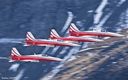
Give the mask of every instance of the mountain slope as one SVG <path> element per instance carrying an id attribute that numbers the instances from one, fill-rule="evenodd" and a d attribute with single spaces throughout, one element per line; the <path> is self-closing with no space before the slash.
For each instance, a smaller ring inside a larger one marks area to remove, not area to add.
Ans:
<path id="1" fill-rule="evenodd" d="M 112 38 L 104 39 L 104 41 L 102 42 L 95 43 L 85 48 L 85 52 L 83 48 L 82 50 L 84 51 L 77 53 L 78 54 L 72 56 L 78 57 L 76 59 L 71 61 L 67 61 L 64 65 L 64 66 L 61 70 L 52 80 L 101 80 L 99 79 L 108 80 L 127 80 L 128 78 L 128 67 L 127 69 L 128 63 L 128 39 L 127 35 L 128 29 L 126 29 L 121 31 L 121 35 L 122 34 L 126 35 L 123 37 Z"/>

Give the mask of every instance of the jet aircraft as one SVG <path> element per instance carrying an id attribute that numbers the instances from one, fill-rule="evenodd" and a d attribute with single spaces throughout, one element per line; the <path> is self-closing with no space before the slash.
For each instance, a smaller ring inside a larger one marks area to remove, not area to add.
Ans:
<path id="1" fill-rule="evenodd" d="M 81 46 L 77 44 L 62 42 L 53 40 L 41 40 L 35 39 L 31 32 L 27 32 L 25 44 L 24 46 L 28 46 L 32 45 L 35 46 L 33 45 L 38 46 L 48 46 L 52 47 L 61 46 L 67 46 L 68 47 Z"/>
<path id="2" fill-rule="evenodd" d="M 33 62 L 47 61 L 61 61 L 62 59 L 48 56 L 42 56 L 42 54 L 36 55 L 37 54 L 33 55 L 28 55 L 24 56 L 20 55 L 20 54 L 17 50 L 16 48 L 12 48 L 10 58 L 11 56 L 11 60 L 8 62 L 20 61 Z"/>
<path id="3" fill-rule="evenodd" d="M 70 26 L 69 30 L 70 36 L 81 37 L 85 37 L 89 36 L 94 37 L 118 37 L 125 36 L 120 34 L 109 32 L 104 32 L 90 31 L 79 31 L 77 27 L 76 27 L 74 23 L 71 23 Z"/>
<path id="4" fill-rule="evenodd" d="M 50 35 L 50 39 L 57 40 L 61 40 L 71 42 L 95 42 L 102 41 L 102 40 L 91 38 L 87 38 L 75 37 L 71 36 L 67 37 L 60 37 L 57 32 L 53 29 L 52 28 Z"/>

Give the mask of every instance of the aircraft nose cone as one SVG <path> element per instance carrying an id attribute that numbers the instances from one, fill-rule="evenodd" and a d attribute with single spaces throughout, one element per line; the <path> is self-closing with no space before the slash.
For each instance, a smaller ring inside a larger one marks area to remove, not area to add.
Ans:
<path id="1" fill-rule="evenodd" d="M 112 35 L 119 37 L 126 36 L 121 34 L 116 33 L 112 33 Z"/>
<path id="2" fill-rule="evenodd" d="M 119 34 L 115 34 L 115 36 L 119 37 L 123 37 L 125 35 Z"/>
<path id="3" fill-rule="evenodd" d="M 61 61 L 63 60 L 59 58 L 55 58 L 56 61 Z"/>
<path id="4" fill-rule="evenodd" d="M 120 37 L 121 35 L 121 37 L 126 35 L 119 34 Z"/>

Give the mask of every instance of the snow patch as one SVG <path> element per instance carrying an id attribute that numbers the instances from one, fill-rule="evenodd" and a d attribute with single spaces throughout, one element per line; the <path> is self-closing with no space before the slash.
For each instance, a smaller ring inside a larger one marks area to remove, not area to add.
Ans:
<path id="1" fill-rule="evenodd" d="M 76 59 L 76 56 L 72 56 L 72 57 L 68 59 L 68 61 L 72 61 Z"/>
<path id="2" fill-rule="evenodd" d="M 121 1 L 117 4 L 117 8 L 118 7 L 123 4 L 126 0 L 119 0 Z"/>
<path id="3" fill-rule="evenodd" d="M 26 69 L 21 69 L 23 70 L 20 70 L 19 74 L 16 76 L 14 80 L 20 80 L 22 77 L 25 70 Z"/>
<path id="4" fill-rule="evenodd" d="M 58 54 L 62 54 L 61 55 L 65 53 L 69 47 L 64 47 L 64 49 Z"/>
<path id="5" fill-rule="evenodd" d="M 114 11 L 110 11 L 99 23 L 100 24 L 96 25 L 96 29 L 101 30 L 102 30 L 101 26 L 105 25 L 104 24 L 112 14 L 113 12 Z M 120 2 L 115 6 L 119 6 L 118 7 L 126 1 L 127 0 L 120 0 Z M 99 17 L 98 15 L 96 18 L 94 16 L 94 20 L 98 20 L 93 22 L 96 23 L 94 24 L 98 23 L 99 20 L 97 19 L 95 19 Z M 102 0 L 104 1 L 106 0 Z M 107 3 L 106 2 L 106 4 L 107 4 Z M 99 9 L 100 9 L 100 8 L 99 7 Z M 101 7 L 101 9 L 102 9 L 102 8 Z M 99 11 L 99 10 L 98 9 L 98 11 Z M 95 14 L 95 16 L 96 16 L 96 15 Z"/>
<path id="6" fill-rule="evenodd" d="M 21 64 L 15 63 L 16 64 L 12 64 L 12 66 L 8 69 L 13 71 L 16 72 L 18 68 L 20 65 Z"/>
<path id="7" fill-rule="evenodd" d="M 51 54 L 55 54 L 57 50 L 58 50 L 60 46 L 55 47 L 52 51 Z"/>
<path id="8" fill-rule="evenodd" d="M 84 67 L 76 71 L 70 73 L 70 74 L 74 74 L 79 72 L 79 71 L 87 69 L 89 67 Z"/>
<path id="9" fill-rule="evenodd" d="M 105 70 L 105 68 L 100 68 L 99 71 Z"/>
<path id="10" fill-rule="evenodd" d="M 49 76 L 45 77 L 42 79 L 40 80 L 49 80 L 55 76 L 60 70 L 60 68 L 64 66 L 62 63 L 61 65 L 57 66 L 53 71 L 52 69 L 52 74 Z"/>
<path id="11" fill-rule="evenodd" d="M 83 25 L 81 21 L 76 21 L 76 25 L 80 26 L 84 26 Z"/>
<path id="12" fill-rule="evenodd" d="M 48 51 L 49 47 L 45 47 L 45 49 L 43 50 L 41 54 L 44 54 Z"/>
<path id="13" fill-rule="evenodd" d="M 110 57 L 111 60 L 114 60 L 116 58 L 114 57 Z"/>
<path id="14" fill-rule="evenodd" d="M 94 10 L 90 10 L 86 12 L 92 13 L 93 11 Z"/>
<path id="15" fill-rule="evenodd" d="M 120 58 L 119 60 L 124 60 L 124 58 Z"/>
<path id="16" fill-rule="evenodd" d="M 86 54 L 89 54 L 87 55 L 92 56 L 94 54 L 90 52 L 86 52 Z"/>
<path id="17" fill-rule="evenodd" d="M 108 19 L 112 14 L 114 12 L 112 11 L 108 13 L 109 14 L 105 16 L 96 27 L 97 29 L 102 30 L 101 26 L 103 26 L 103 25 Z"/>
<path id="18" fill-rule="evenodd" d="M 78 52 L 81 52 L 92 49 L 94 48 L 85 48 L 87 49 L 83 49 Z"/>
<path id="19" fill-rule="evenodd" d="M 112 64 L 117 64 L 117 62 L 112 62 Z"/>
<path id="20" fill-rule="evenodd" d="M 109 58 L 111 57 L 107 55 L 104 57 Z"/>
<path id="21" fill-rule="evenodd" d="M 116 31 L 118 32 L 122 30 L 122 28 L 118 28 Z"/>
<path id="22" fill-rule="evenodd" d="M 102 0 L 101 4 L 100 5 L 96 10 L 95 12 L 98 14 L 94 15 L 94 24 L 98 24 L 99 21 L 103 13 L 103 10 L 106 5 L 107 5 L 108 1 L 109 0 Z"/>
<path id="23" fill-rule="evenodd" d="M 89 44 L 93 44 L 93 42 L 85 42 L 85 44 L 84 42 L 82 46 L 81 44 L 82 48 L 86 48 Z"/>
<path id="24" fill-rule="evenodd" d="M 68 12 L 68 17 L 65 24 L 63 28 L 60 32 L 60 33 L 64 33 L 70 24 L 73 18 L 73 13 L 72 12 Z"/>

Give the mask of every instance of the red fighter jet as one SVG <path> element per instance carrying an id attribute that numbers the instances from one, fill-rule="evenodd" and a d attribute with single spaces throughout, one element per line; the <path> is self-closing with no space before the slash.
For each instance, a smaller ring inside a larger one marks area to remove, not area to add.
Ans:
<path id="1" fill-rule="evenodd" d="M 59 46 L 66 46 L 70 47 L 77 46 L 81 46 L 76 44 L 70 43 L 62 42 L 51 40 L 42 40 L 44 39 L 40 40 L 38 38 L 38 40 L 34 38 L 34 37 L 31 32 L 27 32 L 26 38 L 26 42 L 24 46 L 34 45 L 37 46 L 48 46 L 52 47 Z"/>
<path id="2" fill-rule="evenodd" d="M 69 36 L 71 37 L 60 37 L 57 32 L 53 29 L 52 28 L 50 35 L 50 39 L 56 40 L 60 40 L 72 42 L 95 42 L 102 41 L 102 40 L 91 38 L 84 38 Z"/>
<path id="3" fill-rule="evenodd" d="M 20 61 L 33 62 L 47 61 L 61 61 L 62 59 L 48 56 L 42 56 L 41 54 L 37 55 L 28 55 L 24 56 L 20 55 L 20 54 L 17 50 L 16 48 L 12 48 L 10 58 L 11 56 L 11 60 L 8 62 Z"/>
<path id="4" fill-rule="evenodd" d="M 76 27 L 74 23 L 71 23 L 70 26 L 69 30 L 70 36 L 81 37 L 91 36 L 94 37 L 118 37 L 125 36 L 120 34 L 109 32 L 104 32 L 90 31 L 79 31 L 77 27 Z"/>

